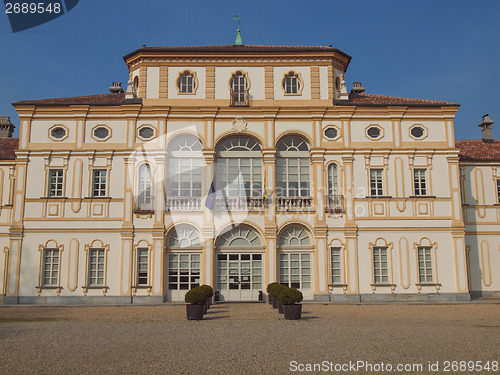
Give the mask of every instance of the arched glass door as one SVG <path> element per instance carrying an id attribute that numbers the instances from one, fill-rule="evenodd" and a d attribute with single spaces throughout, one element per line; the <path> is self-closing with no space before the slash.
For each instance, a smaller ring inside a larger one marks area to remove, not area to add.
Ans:
<path id="1" fill-rule="evenodd" d="M 217 284 L 216 289 L 219 291 L 221 300 L 235 301 L 257 301 L 259 293 L 262 289 L 263 249 L 259 236 L 253 229 L 242 226 L 238 226 L 220 236 L 217 241 Z"/>

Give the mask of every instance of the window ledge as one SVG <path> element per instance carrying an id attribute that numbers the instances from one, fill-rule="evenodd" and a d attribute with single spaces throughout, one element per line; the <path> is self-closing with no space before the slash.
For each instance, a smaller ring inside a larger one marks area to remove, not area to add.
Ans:
<path id="1" fill-rule="evenodd" d="M 390 196 L 365 196 L 365 198 L 372 199 L 390 199 L 394 197 Z"/>
<path id="2" fill-rule="evenodd" d="M 373 284 L 369 284 L 373 287 L 395 287 L 396 285 L 397 284 L 389 283 L 371 283 Z"/>
<path id="3" fill-rule="evenodd" d="M 344 284 L 338 283 L 340 284 L 335 283 L 337 284 L 329 284 L 328 286 L 333 288 L 334 287 L 347 287 L 348 285 L 349 284 Z"/>
<path id="4" fill-rule="evenodd" d="M 101 199 L 106 200 L 110 200 L 113 198 L 111 197 L 98 196 L 100 197 L 95 196 L 97 197 L 84 197 L 83 199 L 93 200 L 97 200 Z"/>
<path id="5" fill-rule="evenodd" d="M 37 295 L 40 296 L 42 292 L 42 290 L 55 290 L 58 297 L 59 296 L 62 289 L 62 287 L 60 286 L 46 285 L 48 286 L 36 286 L 35 288 L 37 291 Z"/>
<path id="6" fill-rule="evenodd" d="M 498 206 L 496 207 L 500 206 L 500 203 L 497 203 L 492 206 Z"/>
<path id="7" fill-rule="evenodd" d="M 109 288 L 110 287 L 103 285 L 97 286 L 91 285 L 93 286 L 82 286 L 82 288 L 84 292 L 84 296 L 86 296 L 89 289 L 90 290 L 102 290 L 103 296 L 106 296 L 107 291 Z"/>
<path id="8" fill-rule="evenodd" d="M 421 195 L 417 196 L 413 195 L 414 196 L 409 196 L 409 198 L 418 198 L 433 199 L 437 197 L 435 196 L 425 195 Z"/>
<path id="9" fill-rule="evenodd" d="M 57 200 L 68 199 L 68 197 L 57 196 L 54 196 L 50 197 L 40 197 L 40 199 L 50 200 L 54 199 L 52 200 Z"/>
<path id="10" fill-rule="evenodd" d="M 135 208 L 134 213 L 139 214 L 152 214 L 156 211 L 154 210 L 144 210 L 136 209 Z"/>
<path id="11" fill-rule="evenodd" d="M 441 284 L 439 283 L 417 283 L 414 285 L 419 286 L 441 286 Z"/>

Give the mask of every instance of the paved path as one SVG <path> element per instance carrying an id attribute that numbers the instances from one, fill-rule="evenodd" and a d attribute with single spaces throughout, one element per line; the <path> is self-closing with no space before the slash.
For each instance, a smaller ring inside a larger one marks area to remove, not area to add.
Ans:
<path id="1" fill-rule="evenodd" d="M 0 307 L 0 374 L 251 374 L 332 373 L 336 372 L 291 372 L 294 360 L 298 364 L 330 362 L 337 364 L 347 364 L 351 361 L 365 361 L 369 364 L 421 364 L 426 371 L 429 362 L 439 361 L 441 374 L 445 360 L 500 361 L 500 304 L 436 305 L 305 305 L 302 321 L 286 321 L 267 304 L 221 304 L 213 307 L 204 321 L 186 321 L 185 306 L 66 307 Z M 393 369 L 392 373 L 429 373 L 407 371 L 397 372 Z M 368 373 L 361 367 L 359 373 Z"/>

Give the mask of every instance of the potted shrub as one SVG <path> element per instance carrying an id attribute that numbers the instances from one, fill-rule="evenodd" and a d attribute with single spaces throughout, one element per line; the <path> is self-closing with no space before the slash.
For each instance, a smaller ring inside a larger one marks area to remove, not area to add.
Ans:
<path id="1" fill-rule="evenodd" d="M 272 304 L 273 302 L 271 291 L 271 289 L 276 285 L 280 285 L 276 282 L 275 282 L 268 284 L 267 289 L 266 288 L 268 295 L 268 300 L 269 304 Z"/>
<path id="2" fill-rule="evenodd" d="M 299 303 L 303 300 L 303 294 L 299 290 L 292 288 L 288 288 L 282 290 L 279 296 L 280 301 L 283 305 L 284 315 L 285 315 L 285 319 L 290 320 L 296 320 L 301 318 L 302 306 L 303 305 Z"/>
<path id="3" fill-rule="evenodd" d="M 272 297 L 272 305 L 274 309 L 277 309 L 278 307 L 278 301 L 277 294 L 282 285 L 276 283 L 270 287 L 270 293 Z"/>
<path id="4" fill-rule="evenodd" d="M 208 309 L 209 309 L 211 304 L 210 303 L 211 299 L 214 294 L 214 291 L 212 287 L 208 285 L 205 284 L 200 286 L 205 292 L 207 297 L 205 303 L 206 305 L 205 314 Z"/>
<path id="5" fill-rule="evenodd" d="M 198 287 L 194 287 L 186 293 L 185 297 L 187 317 L 188 320 L 202 320 L 203 318 L 205 303 L 207 296 L 206 291 L 202 288 Z"/>

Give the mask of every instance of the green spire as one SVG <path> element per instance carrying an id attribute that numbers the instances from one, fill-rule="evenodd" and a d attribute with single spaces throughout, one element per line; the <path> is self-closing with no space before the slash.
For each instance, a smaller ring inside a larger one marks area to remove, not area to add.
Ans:
<path id="1" fill-rule="evenodd" d="M 242 42 L 240 30 L 239 28 L 237 31 L 236 41 L 235 39 L 235 45 L 242 45 Z"/>
<path id="2" fill-rule="evenodd" d="M 238 22 L 237 37 L 236 35 L 235 45 L 242 45 L 242 42 L 240 30 L 240 14 L 238 13 L 237 15 L 233 16 L 233 20 L 235 20 Z"/>

